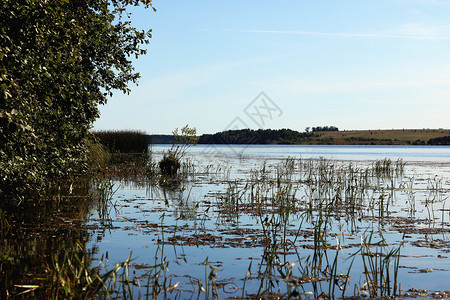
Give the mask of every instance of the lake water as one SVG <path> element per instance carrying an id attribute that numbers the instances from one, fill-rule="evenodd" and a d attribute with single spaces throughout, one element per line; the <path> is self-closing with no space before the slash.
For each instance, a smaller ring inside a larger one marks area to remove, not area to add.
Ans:
<path id="1" fill-rule="evenodd" d="M 185 157 L 189 161 L 186 180 L 176 187 L 166 188 L 144 181 L 114 182 L 118 188 L 112 199 L 117 209 L 111 211 L 109 226 L 91 231 L 96 238 L 89 243 L 100 255 L 108 253 L 110 263 L 125 259 L 132 251 L 133 263 L 133 275 L 136 279 L 136 297 L 150 285 L 148 278 L 154 278 L 158 269 L 159 286 L 164 284 L 167 298 L 211 298 L 217 293 L 220 298 L 262 295 L 278 295 L 295 292 L 306 298 L 315 298 L 322 294 L 340 296 L 344 277 L 330 279 L 332 266 L 336 267 L 336 275 L 349 275 L 345 296 L 367 295 L 368 280 L 364 271 L 365 263 L 383 260 L 389 252 L 399 249 L 398 277 L 402 293 L 416 293 L 412 288 L 427 290 L 426 296 L 431 297 L 431 292 L 449 290 L 448 279 L 450 275 L 449 249 L 450 213 L 450 147 L 440 146 L 318 146 L 288 145 L 199 145 L 189 149 Z M 373 175 L 374 161 L 391 159 L 393 174 Z M 157 163 L 169 147 L 165 145 L 151 145 L 152 160 Z M 370 237 L 380 243 L 369 245 L 373 254 L 360 257 L 357 253 L 364 250 L 361 241 Z M 317 221 L 322 215 L 321 208 L 331 204 L 336 206 L 327 213 L 327 227 Z M 280 212 L 277 201 L 283 201 L 284 197 L 290 198 L 289 214 Z M 94 209 L 89 224 L 100 225 L 99 216 Z M 387 264 L 392 275 L 396 262 L 393 257 Z M 398 159 L 406 163 L 403 170 L 399 170 Z M 268 240 L 285 245 L 281 247 L 268 244 Z M 283 281 L 288 271 L 292 273 L 287 282 Z M 316 233 L 326 229 L 326 237 Z M 163 262 L 167 268 L 154 268 Z"/>
<path id="2" fill-rule="evenodd" d="M 373 146 L 365 145 L 198 145 L 189 149 L 193 155 L 200 153 L 206 153 L 228 155 L 237 155 L 254 156 L 270 158 L 300 157 L 305 158 L 316 158 L 323 157 L 328 159 L 343 160 L 372 160 L 388 158 L 394 160 L 401 158 L 405 161 L 450 162 L 450 147 L 446 146 L 417 146 L 377 145 Z M 156 152 L 169 148 L 167 145 L 153 145 L 152 147 Z"/>

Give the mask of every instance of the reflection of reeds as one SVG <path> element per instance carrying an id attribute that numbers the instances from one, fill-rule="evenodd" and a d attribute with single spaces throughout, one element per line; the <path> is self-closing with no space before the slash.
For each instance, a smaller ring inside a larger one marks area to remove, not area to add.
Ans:
<path id="1" fill-rule="evenodd" d="M 164 249 L 166 232 L 172 236 L 167 240 L 176 240 L 176 233 L 186 229 L 185 235 L 209 230 L 206 220 L 217 211 L 226 226 L 239 226 L 243 214 L 254 218 L 260 227 L 247 245 L 261 251 L 260 261 L 252 275 L 251 264 L 238 287 L 242 287 L 242 298 L 265 298 L 275 297 L 294 298 L 312 295 L 316 298 L 326 298 L 345 297 L 350 285 L 358 278 L 349 278 L 359 270 L 351 270 L 354 262 L 361 259 L 363 281 L 356 286 L 355 296 L 366 293 L 373 297 L 398 295 L 400 291 L 398 280 L 400 247 L 388 248 L 380 230 L 376 230 L 362 238 L 361 246 L 356 249 L 354 245 L 345 245 L 343 228 L 351 226 L 350 234 L 355 235 L 368 222 L 384 222 L 394 200 L 394 191 L 403 189 L 413 195 L 413 181 L 399 185 L 398 180 L 402 176 L 404 163 L 400 161 L 381 160 L 367 166 L 321 159 L 287 159 L 276 165 L 265 163 L 251 171 L 246 178 L 229 180 L 225 174 L 229 169 L 210 165 L 200 174 L 191 160 L 183 162 L 177 184 L 161 184 L 159 171 L 149 155 L 148 163 L 136 163 L 127 176 L 136 172 L 149 187 L 156 189 L 159 194 L 148 198 L 166 199 L 166 205 L 176 205 L 170 211 L 175 220 L 186 220 L 185 226 L 164 226 L 165 214 L 160 219 L 157 247 L 153 262 L 140 268 L 147 270 L 132 278 L 128 269 L 130 265 L 129 258 L 119 265 L 123 276 L 117 272 L 104 280 L 104 286 L 98 281 L 91 287 L 100 286 L 99 295 L 121 296 L 125 298 L 140 297 L 145 294 L 151 298 L 182 298 L 190 293 L 191 298 L 217 298 L 225 292 L 218 277 L 219 270 L 207 258 L 203 262 L 205 274 L 199 278 L 188 276 L 192 290 L 187 290 L 183 284 L 170 282 L 175 275 L 169 275 L 168 264 Z M 101 219 L 109 220 L 112 207 L 116 205 L 113 195 L 116 188 L 109 179 L 93 182 L 99 201 L 98 211 Z M 216 201 L 205 201 L 195 198 L 195 185 L 209 176 L 212 182 L 224 185 L 223 192 L 217 194 Z M 440 192 L 442 186 L 437 178 L 428 181 L 428 196 L 424 207 L 430 210 L 430 220 L 435 218 L 432 214 L 433 204 L 442 200 Z M 102 264 L 103 272 L 88 270 L 91 277 L 108 273 Z M 351 259 L 346 261 L 343 250 L 346 246 L 350 255 Z M 68 286 L 75 286 L 69 275 Z M 415 202 L 411 199 L 411 210 L 415 210 Z M 189 256 L 183 256 L 184 262 L 188 264 Z M 77 264 L 84 264 L 82 256 Z M 76 270 L 85 270 L 86 268 L 78 266 Z M 382 240 L 374 241 L 379 234 Z M 70 265 L 65 259 L 64 268 Z M 79 286 L 83 286 L 84 278 Z"/>
<path id="2" fill-rule="evenodd" d="M 47 296 L 53 299 L 65 298 L 76 299 L 85 299 L 96 298 L 115 299 L 119 297 L 123 299 L 143 299 L 144 295 L 148 298 L 156 299 L 159 295 L 173 292 L 179 283 L 173 285 L 168 280 L 166 272 L 168 265 L 164 252 L 163 245 L 158 247 L 156 251 L 154 265 L 142 267 L 149 270 L 141 277 L 147 277 L 147 285 L 141 286 L 140 279 L 129 272 L 132 265 L 131 253 L 123 262 L 118 262 L 108 271 L 108 255 L 101 257 L 97 268 L 91 266 L 92 260 L 87 253 L 83 245 L 79 243 L 73 248 L 69 249 L 60 257 L 53 257 L 52 263 L 48 270 L 52 275 Z"/>
<path id="3" fill-rule="evenodd" d="M 256 216 L 261 225 L 264 249 L 259 274 L 261 281 L 256 297 L 263 297 L 269 294 L 276 273 L 287 281 L 291 279 L 292 269 L 284 268 L 290 265 L 287 261 L 282 262 L 279 254 L 293 251 L 298 254 L 296 244 L 303 226 L 309 225 L 313 232 L 314 241 L 312 254 L 298 260 L 298 269 L 302 276 L 312 278 L 311 284 L 317 297 L 326 295 L 323 288 L 318 282 L 327 282 L 328 297 L 334 297 L 338 288 L 344 298 L 350 282 L 350 272 L 355 258 L 348 264 L 345 271 L 339 271 L 339 254 L 342 250 L 340 243 L 344 236 L 342 232 L 336 237 L 337 243 L 334 258 L 330 260 L 328 251 L 332 248 L 329 238 L 336 223 L 336 216 L 344 215 L 353 225 L 354 233 L 357 229 L 356 220 L 366 213 L 381 220 L 388 214 L 397 178 L 403 176 L 404 164 L 400 159 L 393 163 L 388 159 L 380 160 L 367 167 L 358 167 L 354 163 L 342 164 L 324 159 L 314 160 L 295 160 L 290 158 L 272 168 L 265 161 L 260 168 L 251 170 L 249 180 L 245 183 L 238 181 L 229 182 L 226 191 L 220 195 L 218 203 L 222 214 L 237 214 L 248 213 Z M 369 252 L 370 248 L 362 247 L 354 255 L 362 255 L 367 268 L 364 272 L 372 274 L 366 281 L 365 288 L 369 286 L 383 295 L 391 295 L 399 292 L 397 279 L 400 248 L 384 254 L 384 260 L 373 260 Z M 299 223 L 296 233 L 289 230 L 294 221 Z M 300 194 L 305 201 L 295 198 Z M 288 296 L 291 290 L 288 285 L 286 289 Z M 393 261 L 396 267 L 389 269 Z M 385 184 L 389 189 L 387 194 Z M 378 276 L 376 281 L 373 276 Z"/>
<path id="4" fill-rule="evenodd" d="M 52 275 L 47 288 L 48 289 L 47 296 L 53 299 L 65 298 L 76 299 L 85 299 L 96 298 L 115 299 L 120 297 L 122 299 L 150 299 L 149 298 L 155 299 L 162 295 L 166 295 L 173 292 L 177 293 L 176 289 L 179 283 L 172 284 L 167 275 L 168 265 L 169 264 L 164 253 L 164 213 L 160 218 L 161 224 L 160 243 L 157 244 L 153 265 L 144 265 L 139 267 L 139 269 L 148 269 L 139 277 L 135 276 L 136 272 L 130 272 L 130 268 L 135 264 L 132 264 L 131 254 L 122 262 L 117 262 L 109 269 L 108 253 L 100 258 L 98 266 L 92 266 L 92 255 L 87 252 L 83 244 L 79 242 L 73 247 L 68 249 L 60 255 L 55 255 L 52 259 L 47 271 Z M 141 278 L 147 278 L 146 284 L 141 285 Z M 208 282 L 206 286 L 211 286 Z"/>
<path id="5" fill-rule="evenodd" d="M 91 298 L 94 295 L 103 295 L 109 298 L 120 280 L 124 298 L 132 298 L 132 291 L 130 288 L 129 274 L 128 269 L 131 255 L 123 262 L 119 262 L 110 270 L 105 269 L 104 273 L 101 273 L 104 262 L 103 258 L 100 260 L 99 267 L 94 268 L 90 266 L 92 261 L 81 242 L 79 242 L 72 248 L 67 249 L 61 257 L 54 256 L 48 270 L 52 275 L 47 296 L 54 299 L 64 298 L 77 299 Z M 123 270 L 120 275 L 118 271 Z"/>
<path id="6" fill-rule="evenodd" d="M 117 191 L 120 187 L 120 183 L 116 186 L 112 180 L 109 180 L 98 178 L 92 180 L 91 189 L 91 196 L 94 201 L 96 205 L 98 215 L 100 220 L 102 224 L 111 223 L 111 210 L 114 209 L 117 211 L 121 204 L 117 200 L 113 202 L 113 196 Z"/>
<path id="7" fill-rule="evenodd" d="M 219 299 L 219 296 L 216 283 L 217 273 L 217 269 L 212 266 L 209 262 L 208 257 L 207 257 L 203 263 L 201 263 L 205 265 L 205 280 L 203 285 L 201 281 L 198 282 L 199 288 L 199 292 L 203 292 L 205 295 L 205 299 Z"/>
<path id="8" fill-rule="evenodd" d="M 5 237 L 9 231 L 10 227 L 10 225 L 6 215 L 6 212 L 4 211 L 0 208 L 0 237 Z"/>
<path id="9" fill-rule="evenodd" d="M 398 276 L 400 256 L 400 252 L 403 242 L 396 248 L 389 248 L 380 230 L 378 234 L 380 238 L 378 241 L 374 241 L 375 236 L 375 232 L 371 232 L 368 236 L 361 236 L 361 246 L 359 250 L 352 255 L 354 256 L 359 255 L 362 260 L 364 269 L 363 272 L 365 278 L 365 282 L 358 288 L 358 291 L 367 293 L 372 297 L 380 297 L 395 296 L 400 294 L 400 286 L 398 280 Z"/>

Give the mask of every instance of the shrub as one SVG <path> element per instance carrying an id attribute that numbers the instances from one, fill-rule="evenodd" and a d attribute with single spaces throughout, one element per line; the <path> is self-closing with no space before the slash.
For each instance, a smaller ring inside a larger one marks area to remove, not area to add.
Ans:
<path id="1" fill-rule="evenodd" d="M 139 31 L 121 18 L 127 5 L 138 5 L 141 1 L 112 0 L 62 1 L 20 0 L 1 0 L 0 6 L 0 194 L 19 198 L 26 190 L 39 191 L 50 181 L 74 176 L 84 171 L 86 156 L 86 141 L 90 136 L 89 129 L 99 114 L 98 105 L 106 103 L 108 97 L 115 90 L 129 92 L 128 84 L 137 82 L 139 74 L 134 71 L 130 57 L 137 57 L 146 52 L 141 46 L 149 42 L 150 32 Z M 150 1 L 145 1 L 145 6 L 151 6 Z"/>

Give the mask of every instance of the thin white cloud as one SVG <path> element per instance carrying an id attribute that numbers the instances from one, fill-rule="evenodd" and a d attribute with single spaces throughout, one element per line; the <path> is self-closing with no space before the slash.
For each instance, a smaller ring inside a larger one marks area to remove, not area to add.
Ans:
<path id="1" fill-rule="evenodd" d="M 450 36 L 426 35 L 393 34 L 385 33 L 353 33 L 331 32 L 325 32 L 305 31 L 283 30 L 228 30 L 231 31 L 251 33 L 267 33 L 272 34 L 311 35 L 319 36 L 340 37 L 346 37 L 369 38 L 379 38 L 402 39 L 427 40 L 450 40 Z"/>
<path id="2" fill-rule="evenodd" d="M 382 34 L 405 36 L 428 37 L 436 37 L 441 39 L 446 38 L 448 39 L 450 31 L 450 25 L 441 25 L 443 24 L 437 25 L 432 24 L 416 23 L 407 23 L 405 24 L 401 24 L 399 27 L 386 32 L 378 32 Z"/>
<path id="3" fill-rule="evenodd" d="M 450 3 L 446 0 L 396 0 L 395 2 L 409 5 L 413 4 L 428 5 L 447 5 Z"/>
<path id="4" fill-rule="evenodd" d="M 413 93 L 422 90 L 428 90 L 433 91 L 439 88 L 449 89 L 450 85 L 450 80 L 445 79 L 423 80 L 418 79 L 408 80 L 394 80 L 390 79 L 382 80 L 356 79 L 358 78 L 337 80 L 334 81 L 329 78 L 326 80 L 320 81 L 307 79 L 299 80 L 294 79 L 290 80 L 286 79 L 275 82 L 269 87 L 274 90 L 283 91 L 283 94 L 302 95 L 350 95 L 360 94 L 363 95 L 369 95 L 380 92 L 385 93 L 402 93 L 406 91 Z"/>

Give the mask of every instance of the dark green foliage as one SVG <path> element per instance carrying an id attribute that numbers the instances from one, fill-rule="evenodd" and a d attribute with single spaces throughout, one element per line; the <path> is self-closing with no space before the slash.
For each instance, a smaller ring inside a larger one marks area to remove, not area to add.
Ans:
<path id="1" fill-rule="evenodd" d="M 418 139 L 414 141 L 411 143 L 414 145 L 425 145 L 425 141 L 423 140 Z"/>
<path id="2" fill-rule="evenodd" d="M 429 139 L 427 143 L 430 145 L 450 145 L 450 136 L 443 136 L 445 137 L 441 137 Z"/>
<path id="3" fill-rule="evenodd" d="M 0 194 L 18 195 L 30 190 L 39 190 L 51 180 L 72 176 L 86 169 L 86 140 L 90 136 L 89 129 L 92 123 L 99 116 L 98 105 L 106 103 L 107 97 L 114 90 L 129 92 L 128 83 L 137 81 L 139 74 L 135 73 L 129 57 L 136 57 L 146 52 L 140 47 L 149 41 L 150 33 L 137 30 L 121 18 L 126 5 L 147 1 L 90 0 L 82 1 L 2 0 L 0 4 L 0 170 Z"/>
<path id="4" fill-rule="evenodd" d="M 260 129 L 258 130 L 245 129 L 241 130 L 232 130 L 221 132 L 214 134 L 205 134 L 200 137 L 198 143 L 201 144 L 298 144 L 306 141 L 313 135 L 310 133 L 300 133 L 300 132 L 288 129 L 274 130 L 269 129 L 265 130 Z"/>
<path id="5" fill-rule="evenodd" d="M 319 126 L 315 127 L 312 127 L 312 132 L 327 131 L 339 131 L 339 129 L 337 127 L 333 126 Z"/>
<path id="6" fill-rule="evenodd" d="M 103 144 L 110 152 L 133 153 L 147 153 L 149 141 L 148 136 L 146 133 L 139 131 L 98 131 L 93 133 L 95 137 L 97 137 L 101 144 Z"/>

